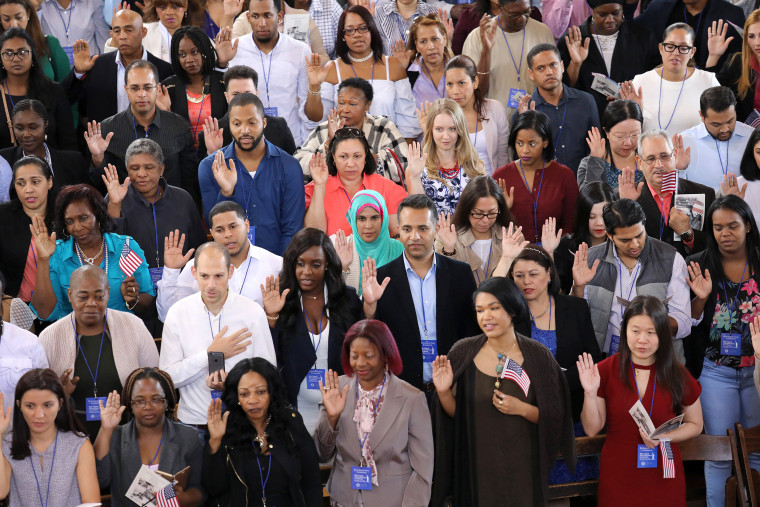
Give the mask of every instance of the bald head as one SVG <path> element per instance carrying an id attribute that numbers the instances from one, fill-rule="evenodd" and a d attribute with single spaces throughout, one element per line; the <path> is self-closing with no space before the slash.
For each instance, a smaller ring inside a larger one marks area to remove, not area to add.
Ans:
<path id="1" fill-rule="evenodd" d="M 70 292 L 75 293 L 85 279 L 94 281 L 105 291 L 109 291 L 108 279 L 106 273 L 99 267 L 91 265 L 84 265 L 73 272 L 70 278 Z"/>
<path id="2" fill-rule="evenodd" d="M 142 45 L 142 41 L 147 33 L 147 29 L 143 25 L 142 17 L 138 13 L 131 10 L 126 9 L 118 11 L 113 17 L 112 26 L 110 33 L 112 38 L 111 44 L 117 48 L 124 61 L 127 61 L 142 58 L 143 50 Z"/>
<path id="3" fill-rule="evenodd" d="M 129 9 L 121 9 L 115 14 L 112 19 L 112 27 L 132 26 L 135 28 L 141 28 L 143 25 L 143 18 L 136 12 Z"/>
<path id="4" fill-rule="evenodd" d="M 202 257 L 210 256 L 214 258 L 223 258 L 226 269 L 229 270 L 231 263 L 231 259 L 230 254 L 226 247 L 216 241 L 212 241 L 203 244 L 197 248 L 194 259 L 194 265 L 197 270 L 200 263 L 201 263 Z"/>

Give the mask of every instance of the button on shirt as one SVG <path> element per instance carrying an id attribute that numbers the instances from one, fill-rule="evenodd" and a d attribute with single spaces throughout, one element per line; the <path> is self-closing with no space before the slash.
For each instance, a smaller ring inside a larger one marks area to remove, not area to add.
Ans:
<path id="1" fill-rule="evenodd" d="M 110 29 L 104 18 L 102 0 L 72 0 L 69 6 L 65 9 L 55 0 L 45 0 L 37 12 L 41 25 L 43 33 L 54 36 L 59 40 L 62 47 L 70 47 L 79 39 L 85 40 L 89 45 L 90 54 L 97 55 L 103 53 L 103 49 L 109 36 Z"/>
<path id="2" fill-rule="evenodd" d="M 252 246 L 249 241 L 248 257 L 239 267 L 235 268 L 229 282 L 229 290 L 262 305 L 262 299 L 260 285 L 265 284 L 266 277 L 278 275 L 282 267 L 282 258 L 261 248 Z M 170 308 L 175 303 L 199 291 L 199 287 L 191 271 L 192 260 L 181 270 L 164 267 L 162 279 L 157 284 L 158 289 L 157 306 L 159 318 L 164 322 Z"/>
<path id="3" fill-rule="evenodd" d="M 16 385 L 21 376 L 31 369 L 40 368 L 48 368 L 49 364 L 44 349 L 37 336 L 8 322 L 2 322 L 2 335 L 0 335 L 0 390 L 4 397 L 3 414 L 6 408 L 13 405 Z"/>
<path id="4" fill-rule="evenodd" d="M 703 122 L 681 133 L 685 150 L 690 148 L 690 161 L 688 167 L 679 176 L 685 179 L 702 184 L 717 190 L 723 182 L 724 174 L 731 172 L 739 177 L 741 161 L 748 141 L 753 131 L 753 127 L 737 121 L 732 137 L 727 141 L 718 141 L 707 130 Z"/>
<path id="5" fill-rule="evenodd" d="M 212 399 L 210 391 L 205 382 L 208 372 L 208 348 L 221 328 L 227 326 L 229 335 L 244 327 L 252 333 L 251 344 L 240 354 L 225 359 L 225 369 L 228 373 L 240 360 L 256 357 L 264 358 L 276 366 L 276 356 L 265 314 L 261 306 L 238 294 L 230 292 L 219 314 L 214 316 L 207 310 L 199 292 L 177 302 L 168 312 L 164 327 L 159 367 L 169 373 L 180 393 L 178 418 L 182 423 L 198 425 L 207 423 L 207 411 Z"/>
<path id="6" fill-rule="evenodd" d="M 414 271 L 404 253 L 403 258 L 409 285 L 412 296 L 421 341 L 426 339 L 437 342 L 436 321 L 436 258 L 434 254 L 433 258 L 433 262 L 430 269 L 423 279 Z M 423 382 L 428 383 L 432 382 L 432 362 L 423 362 Z"/>

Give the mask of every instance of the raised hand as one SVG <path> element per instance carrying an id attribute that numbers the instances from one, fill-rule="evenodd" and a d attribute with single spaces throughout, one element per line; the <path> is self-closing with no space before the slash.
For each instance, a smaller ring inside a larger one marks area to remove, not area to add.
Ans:
<path id="1" fill-rule="evenodd" d="M 635 178 L 635 170 L 625 166 L 621 171 L 621 175 L 618 175 L 619 197 L 634 200 L 638 200 L 642 192 L 644 183 L 643 181 L 636 185 Z"/>
<path id="2" fill-rule="evenodd" d="M 712 289 L 712 283 L 709 271 L 706 268 L 703 276 L 699 263 L 691 261 L 687 267 L 688 273 L 686 281 L 690 288 L 697 298 L 703 301 L 706 301 L 711 293 Z"/>
<path id="3" fill-rule="evenodd" d="M 32 217 L 32 224 L 30 224 L 30 229 L 34 243 L 37 257 L 40 260 L 45 260 L 49 259 L 55 251 L 56 247 L 56 235 L 55 231 L 48 235 L 48 230 L 43 218 L 36 215 Z"/>
<path id="4" fill-rule="evenodd" d="M 87 126 L 87 132 L 84 133 L 84 137 L 89 150 L 91 154 L 94 165 L 102 163 L 103 158 L 106 151 L 115 132 L 109 132 L 105 138 L 102 137 L 101 124 L 95 121 L 90 121 Z"/>
<path id="5" fill-rule="evenodd" d="M 102 401 L 99 401 L 100 412 L 101 428 L 111 430 L 117 427 L 121 421 L 122 415 L 126 408 L 126 406 L 121 406 L 120 396 L 116 390 L 108 394 L 105 406 L 104 406 Z"/>
<path id="6" fill-rule="evenodd" d="M 357 5 L 365 7 L 370 13 L 371 14 L 373 18 L 375 14 L 375 4 L 369 0 L 349 0 L 349 3 L 353 5 Z"/>
<path id="7" fill-rule="evenodd" d="M 290 291 L 290 289 L 286 289 L 280 294 L 279 280 L 279 276 L 270 275 L 266 277 L 265 285 L 260 283 L 260 287 L 262 295 L 263 306 L 266 314 L 273 317 L 281 311 L 285 304 L 286 298 Z"/>
<path id="8" fill-rule="evenodd" d="M 456 248 L 457 235 L 456 228 L 451 222 L 451 217 L 444 212 L 440 212 L 436 228 L 436 234 L 443 244 L 444 250 L 448 253 L 454 252 Z"/>
<path id="9" fill-rule="evenodd" d="M 206 352 L 223 352 L 225 359 L 232 357 L 244 352 L 251 343 L 249 339 L 253 334 L 246 328 L 242 328 L 227 336 L 226 335 L 229 326 L 224 326 L 215 336 L 211 344 Z"/>
<path id="10" fill-rule="evenodd" d="M 414 55 L 414 52 L 407 50 L 407 46 L 402 39 L 398 39 L 392 46 L 392 54 L 391 56 L 397 59 L 405 69 L 409 66 L 411 60 Z"/>
<path id="11" fill-rule="evenodd" d="M 231 27 L 222 27 L 215 38 L 215 47 L 218 57 L 218 62 L 220 67 L 224 67 L 230 61 L 235 57 L 237 52 L 239 39 L 235 39 L 233 43 Z"/>
<path id="12" fill-rule="evenodd" d="M 690 147 L 684 149 L 684 145 L 682 136 L 678 134 L 674 134 L 672 138 L 672 142 L 674 149 L 674 154 L 676 158 L 676 167 L 678 170 L 682 170 L 686 169 L 689 165 L 690 161 Z"/>
<path id="13" fill-rule="evenodd" d="M 157 92 L 156 107 L 162 110 L 167 111 L 171 111 L 171 98 L 169 94 L 166 86 L 159 83 L 157 86 Z"/>
<path id="14" fill-rule="evenodd" d="M 420 144 L 415 141 L 409 147 L 408 151 L 409 155 L 408 157 L 407 176 L 414 179 L 420 179 L 425 168 L 428 156 L 427 153 L 421 153 L 421 149 Z"/>
<path id="15" fill-rule="evenodd" d="M 585 61 L 588 56 L 589 50 L 590 38 L 583 39 L 580 28 L 579 26 L 573 26 L 569 28 L 568 33 L 565 37 L 565 41 L 570 58 L 572 62 L 580 65 Z"/>
<path id="16" fill-rule="evenodd" d="M 437 10 L 437 14 L 440 20 L 445 24 L 446 30 L 447 41 L 446 45 L 450 45 L 453 38 L 454 29 L 453 19 L 447 13 L 445 9 L 439 7 Z"/>
<path id="17" fill-rule="evenodd" d="M 553 253 L 559 245 L 562 235 L 563 229 L 556 230 L 556 225 L 557 226 L 555 217 L 549 217 L 544 223 L 542 228 L 541 245 L 552 257 Z"/>
<path id="18" fill-rule="evenodd" d="M 336 132 L 341 129 L 344 125 L 344 120 L 340 116 L 337 108 L 333 108 L 330 112 L 328 116 L 328 128 L 327 139 L 325 144 L 328 145 L 332 140 Z"/>
<path id="19" fill-rule="evenodd" d="M 507 183 L 506 179 L 499 178 L 497 183 L 501 190 L 504 196 L 508 209 L 511 209 L 514 203 L 514 187 L 507 188 Z"/>
<path id="20" fill-rule="evenodd" d="M 713 21 L 711 26 L 708 27 L 708 44 L 707 42 L 709 56 L 721 57 L 727 50 L 734 37 L 725 38 L 730 24 L 721 19 L 717 21 Z"/>
<path id="21" fill-rule="evenodd" d="M 192 257 L 195 249 L 191 249 L 185 254 L 182 253 L 186 237 L 184 233 L 180 234 L 179 228 L 174 231 L 170 231 L 169 236 L 164 239 L 164 267 L 172 269 L 182 269 Z"/>
<path id="22" fill-rule="evenodd" d="M 319 54 L 312 53 L 310 57 L 305 57 L 308 81 L 310 89 L 314 89 L 315 93 L 317 88 L 319 88 L 326 78 L 329 69 L 328 65 L 322 66 L 321 57 Z"/>
<path id="23" fill-rule="evenodd" d="M 204 140 L 206 150 L 208 154 L 213 154 L 223 147 L 223 128 L 219 128 L 219 123 L 217 119 L 210 116 L 205 119 L 203 126 Z"/>
<path id="24" fill-rule="evenodd" d="M 12 421 L 13 406 L 9 403 L 9 406 L 5 409 L 4 413 L 0 411 L 0 435 L 4 435 L 10 426 Z M 4 407 L 4 397 L 2 392 L 0 392 L 0 407 Z"/>
<path id="25" fill-rule="evenodd" d="M 222 151 L 217 151 L 212 166 L 212 171 L 215 179 L 220 188 L 222 195 L 226 197 L 230 197 L 234 194 L 234 190 L 237 182 L 237 172 L 234 160 L 231 158 L 229 161 L 229 165 L 225 163 L 224 154 Z"/>
<path id="26" fill-rule="evenodd" d="M 444 355 L 437 356 L 432 365 L 433 371 L 433 382 L 437 391 L 442 392 L 450 389 L 453 383 L 453 371 L 450 360 Z"/>
<path id="27" fill-rule="evenodd" d="M 104 174 L 102 178 L 106 186 L 110 203 L 117 204 L 122 202 L 128 191 L 130 181 L 129 177 L 125 178 L 124 183 L 119 185 L 119 177 L 116 167 L 109 163 L 104 169 Z"/>
<path id="28" fill-rule="evenodd" d="M 70 378 L 71 375 L 73 375 L 73 368 L 68 368 L 70 369 L 65 370 L 60 379 L 66 396 L 69 397 L 72 395 L 76 388 L 76 386 L 80 379 L 77 375 L 77 377 Z"/>
<path id="29" fill-rule="evenodd" d="M 353 244 L 346 236 L 345 232 L 340 228 L 336 233 L 335 248 L 336 252 L 340 258 L 343 270 L 347 270 L 349 267 L 353 259 Z"/>
<path id="30" fill-rule="evenodd" d="M 746 191 L 748 184 L 746 181 L 743 186 L 739 188 L 737 176 L 729 171 L 724 177 L 723 181 L 720 185 L 721 191 L 723 195 L 735 195 L 743 199 L 745 198 Z"/>
<path id="31" fill-rule="evenodd" d="M 575 256 L 572 270 L 574 285 L 579 287 L 587 285 L 592 280 L 596 274 L 600 261 L 598 258 L 590 268 L 588 265 L 588 247 L 586 243 L 581 243 Z"/>
<path id="32" fill-rule="evenodd" d="M 226 431 L 227 420 L 229 415 L 229 411 L 222 413 L 222 399 L 217 399 L 212 401 L 208 408 L 208 416 L 207 425 L 209 433 L 209 439 L 218 442 L 220 442 Z"/>
<path id="33" fill-rule="evenodd" d="M 750 322 L 750 328 L 751 338 L 755 356 L 757 359 L 760 354 L 760 315 L 755 315 L 753 319 Z M 2 424 L 0 424 L 0 434 L 3 434 Z M 2 399 L 0 396 L 0 402 Z"/>
<path id="34" fill-rule="evenodd" d="M 633 85 L 632 81 L 626 81 L 621 83 L 620 94 L 621 99 L 635 101 L 641 108 L 643 103 L 643 96 L 642 89 L 640 86 L 637 91 Z"/>
<path id="35" fill-rule="evenodd" d="M 317 152 L 312 155 L 312 157 L 309 163 L 309 171 L 315 186 L 325 186 L 329 177 L 329 172 L 324 156 L 321 152 Z"/>
<path id="36" fill-rule="evenodd" d="M 416 111 L 418 122 L 422 131 L 423 137 L 426 132 L 427 128 L 427 122 L 428 114 L 433 103 L 426 101 L 420 104 L 420 107 Z"/>
<path id="37" fill-rule="evenodd" d="M 535 101 L 531 100 L 531 94 L 525 94 L 520 100 L 518 106 L 518 113 L 521 114 L 529 110 L 535 110 Z"/>
<path id="38" fill-rule="evenodd" d="M 337 421 L 345 407 L 349 385 L 346 385 L 341 391 L 339 377 L 338 373 L 330 369 L 325 376 L 325 382 L 319 381 L 320 390 L 322 395 L 322 401 L 330 421 Z M 334 428 L 336 424 L 332 424 Z"/>
<path id="39" fill-rule="evenodd" d="M 390 277 L 387 277 L 380 285 L 377 280 L 377 272 L 376 261 L 373 259 L 368 257 L 363 261 L 362 278 L 362 294 L 364 303 L 371 305 L 377 302 L 382 296 L 390 281 Z"/>
<path id="40" fill-rule="evenodd" d="M 525 239 L 522 231 L 522 227 L 515 227 L 511 221 L 508 228 L 502 226 L 502 257 L 511 261 L 515 259 L 519 254 L 530 242 Z"/>
<path id="41" fill-rule="evenodd" d="M 602 137 L 598 128 L 594 126 L 588 133 L 586 140 L 590 150 L 590 155 L 597 158 L 604 159 L 607 154 L 605 144 L 605 139 Z"/>
<path id="42" fill-rule="evenodd" d="M 243 5 L 243 0 L 223 0 L 223 10 L 225 18 L 230 18 L 234 19 L 241 13 Z"/>
<path id="43" fill-rule="evenodd" d="M 73 45 L 73 52 L 74 66 L 76 73 L 84 74 L 92 69 L 95 63 L 95 60 L 99 57 L 98 55 L 92 56 L 90 54 L 89 45 L 86 41 L 79 39 Z"/>
<path id="44" fill-rule="evenodd" d="M 497 17 L 493 17 L 486 13 L 481 19 L 479 24 L 480 30 L 480 37 L 483 50 L 490 51 L 493 47 L 495 40 L 498 19 Z"/>
<path id="45" fill-rule="evenodd" d="M 206 384 L 209 389 L 223 391 L 225 382 L 227 377 L 227 372 L 224 370 L 218 370 L 213 373 L 209 374 L 206 378 Z"/>
<path id="46" fill-rule="evenodd" d="M 593 359 L 590 354 L 584 352 L 581 356 L 580 354 L 576 363 L 578 370 L 581 384 L 585 393 L 591 395 L 596 395 L 601 383 L 601 378 L 599 374 L 597 365 L 594 364 Z"/>

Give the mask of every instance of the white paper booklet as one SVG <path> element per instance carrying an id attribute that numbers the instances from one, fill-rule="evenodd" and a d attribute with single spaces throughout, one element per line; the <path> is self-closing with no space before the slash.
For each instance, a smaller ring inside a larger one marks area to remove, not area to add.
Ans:
<path id="1" fill-rule="evenodd" d="M 659 436 L 679 428 L 682 424 L 684 414 L 681 414 L 667 421 L 655 429 L 652 420 L 639 399 L 631 408 L 629 412 L 639 428 L 651 439 L 655 439 Z"/>
<path id="2" fill-rule="evenodd" d="M 171 483 L 149 468 L 145 465 L 142 465 L 135 477 L 126 494 L 126 498 L 141 506 L 155 504 L 155 493 L 169 485 Z"/>

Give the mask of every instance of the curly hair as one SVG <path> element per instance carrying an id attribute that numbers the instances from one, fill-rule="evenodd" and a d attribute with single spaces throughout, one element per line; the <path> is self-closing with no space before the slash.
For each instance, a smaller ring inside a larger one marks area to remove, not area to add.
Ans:
<path id="1" fill-rule="evenodd" d="M 124 385 L 121 398 L 122 403 L 126 408 L 128 412 L 133 413 L 131 404 L 134 385 L 138 380 L 151 379 L 158 382 L 165 394 L 167 404 L 166 411 L 166 416 L 175 421 L 174 410 L 177 404 L 177 392 L 170 375 L 166 372 L 158 368 L 148 367 L 141 367 L 130 373 Z"/>
<path id="2" fill-rule="evenodd" d="M 107 206 L 104 199 L 96 189 L 90 185 L 86 184 L 78 184 L 64 187 L 58 194 L 55 205 L 55 230 L 58 238 L 68 238 L 68 233 L 65 224 L 65 212 L 69 205 L 74 202 L 82 202 L 86 203 L 94 214 L 100 230 L 101 234 L 109 232 L 113 229 L 113 223 L 107 212 Z"/>
<path id="3" fill-rule="evenodd" d="M 199 28 L 195 26 L 182 26 L 176 30 L 171 40 L 171 46 L 170 50 L 171 60 L 171 64 L 175 74 L 185 83 L 190 83 L 190 78 L 179 62 L 179 45 L 182 39 L 186 37 L 196 46 L 202 57 L 202 68 L 201 73 L 204 77 L 208 77 L 218 65 L 218 59 L 216 51 L 209 37 Z"/>

